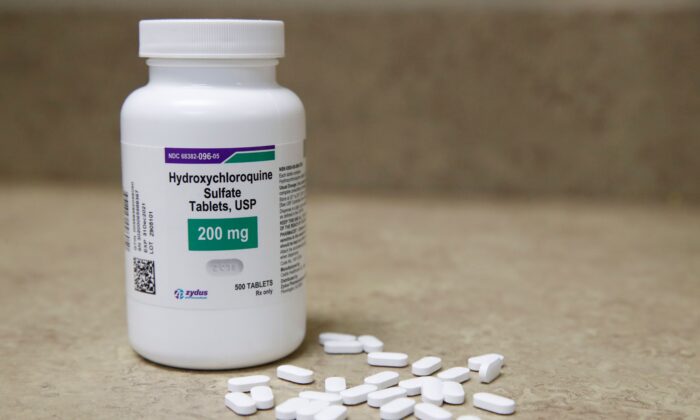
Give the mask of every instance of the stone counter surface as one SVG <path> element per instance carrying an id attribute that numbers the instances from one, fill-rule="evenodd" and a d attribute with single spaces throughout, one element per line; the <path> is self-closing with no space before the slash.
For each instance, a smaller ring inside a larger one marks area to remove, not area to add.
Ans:
<path id="1" fill-rule="evenodd" d="M 276 365 L 288 362 L 316 370 L 316 382 L 308 387 L 272 380 L 278 403 L 305 389 L 319 389 L 326 376 L 345 375 L 351 385 L 382 369 L 367 366 L 365 355 L 325 355 L 317 342 L 318 332 L 330 330 L 378 335 L 389 350 L 407 352 L 413 361 L 428 354 L 443 357 L 445 367 L 465 364 L 467 356 L 494 351 L 502 353 L 508 358 L 502 375 L 490 385 L 479 384 L 475 374 L 465 385 L 468 404 L 447 408 L 455 414 L 478 414 L 483 419 L 498 418 L 471 407 L 473 392 L 488 391 L 514 398 L 519 406 L 513 418 L 652 418 L 675 419 L 700 417 L 700 210 L 690 207 L 572 201 L 516 201 L 334 195 L 312 195 L 309 201 L 308 262 L 308 335 L 300 349 L 282 361 L 242 371 L 201 372 L 172 369 L 145 361 L 130 349 L 126 336 L 123 282 L 121 196 L 117 188 L 1 185 L 0 191 L 0 419 L 56 418 L 69 419 L 120 418 L 236 418 L 223 404 L 227 377 L 252 373 L 273 375 Z M 351 419 L 378 418 L 378 411 L 365 405 L 350 408 Z M 269 410 L 252 418 L 273 418 Z M 408 368 L 398 370 L 404 379 L 411 376 Z"/>

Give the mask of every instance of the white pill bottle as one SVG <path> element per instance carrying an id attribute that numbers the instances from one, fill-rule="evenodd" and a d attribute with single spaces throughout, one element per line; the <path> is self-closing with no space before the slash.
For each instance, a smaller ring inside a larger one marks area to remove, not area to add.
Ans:
<path id="1" fill-rule="evenodd" d="M 121 114 L 122 175 L 125 219 L 127 316 L 130 345 L 145 358 L 161 364 L 191 369 L 224 369 L 260 365 L 283 357 L 298 348 L 305 334 L 305 164 L 304 155 L 305 121 L 303 104 L 294 93 L 276 83 L 276 65 L 284 53 L 284 24 L 279 21 L 239 20 L 176 20 L 141 20 L 139 55 L 148 58 L 149 82 L 126 98 Z"/>

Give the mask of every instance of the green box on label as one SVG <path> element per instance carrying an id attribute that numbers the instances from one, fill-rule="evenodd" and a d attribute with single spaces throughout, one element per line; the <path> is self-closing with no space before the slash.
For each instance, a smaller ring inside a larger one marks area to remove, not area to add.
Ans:
<path id="1" fill-rule="evenodd" d="M 189 251 L 195 251 L 237 250 L 242 249 L 258 248 L 258 240 L 257 217 L 243 217 L 239 218 L 194 219 L 188 219 L 188 235 Z"/>

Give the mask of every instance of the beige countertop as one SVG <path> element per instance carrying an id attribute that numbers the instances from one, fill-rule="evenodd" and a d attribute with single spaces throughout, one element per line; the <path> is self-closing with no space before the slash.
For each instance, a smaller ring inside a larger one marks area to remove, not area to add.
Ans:
<path id="1" fill-rule="evenodd" d="M 468 404 L 447 408 L 455 414 L 478 414 L 484 419 L 496 417 L 471 407 L 471 395 L 482 389 L 514 398 L 519 406 L 515 418 L 691 418 L 700 416 L 700 209 L 692 207 L 549 200 L 509 201 L 339 195 L 311 195 L 308 222 L 308 335 L 301 348 L 283 361 L 314 368 L 317 382 L 307 387 L 272 380 L 278 402 L 304 389 L 318 388 L 326 376 L 344 374 L 352 385 L 380 369 L 367 366 L 364 356 L 326 356 L 317 342 L 317 333 L 327 330 L 375 334 L 385 341 L 387 350 L 408 352 L 412 360 L 431 353 L 443 357 L 445 367 L 465 364 L 467 356 L 495 351 L 507 356 L 502 376 L 491 384 L 482 386 L 474 376 L 465 385 Z M 0 419 L 39 418 L 236 418 L 223 404 L 227 377 L 248 372 L 273 373 L 277 363 L 236 372 L 196 372 L 161 367 L 144 360 L 131 351 L 126 337 L 122 263 L 121 196 L 117 188 L 50 186 L 5 187 L 0 187 Z M 377 411 L 366 406 L 350 408 L 350 418 L 377 418 Z M 409 369 L 400 369 L 402 377 L 410 377 Z M 268 410 L 256 418 L 273 418 Z"/>

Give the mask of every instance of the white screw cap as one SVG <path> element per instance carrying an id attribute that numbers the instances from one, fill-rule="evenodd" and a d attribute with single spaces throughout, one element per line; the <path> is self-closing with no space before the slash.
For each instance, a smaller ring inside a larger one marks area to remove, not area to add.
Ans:
<path id="1" fill-rule="evenodd" d="M 234 59 L 240 58 L 265 59 L 284 57 L 284 25 L 283 21 L 226 19 L 164 19 L 162 20 L 142 20 L 139 24 L 140 39 L 139 44 L 139 57 L 167 58 Z"/>

